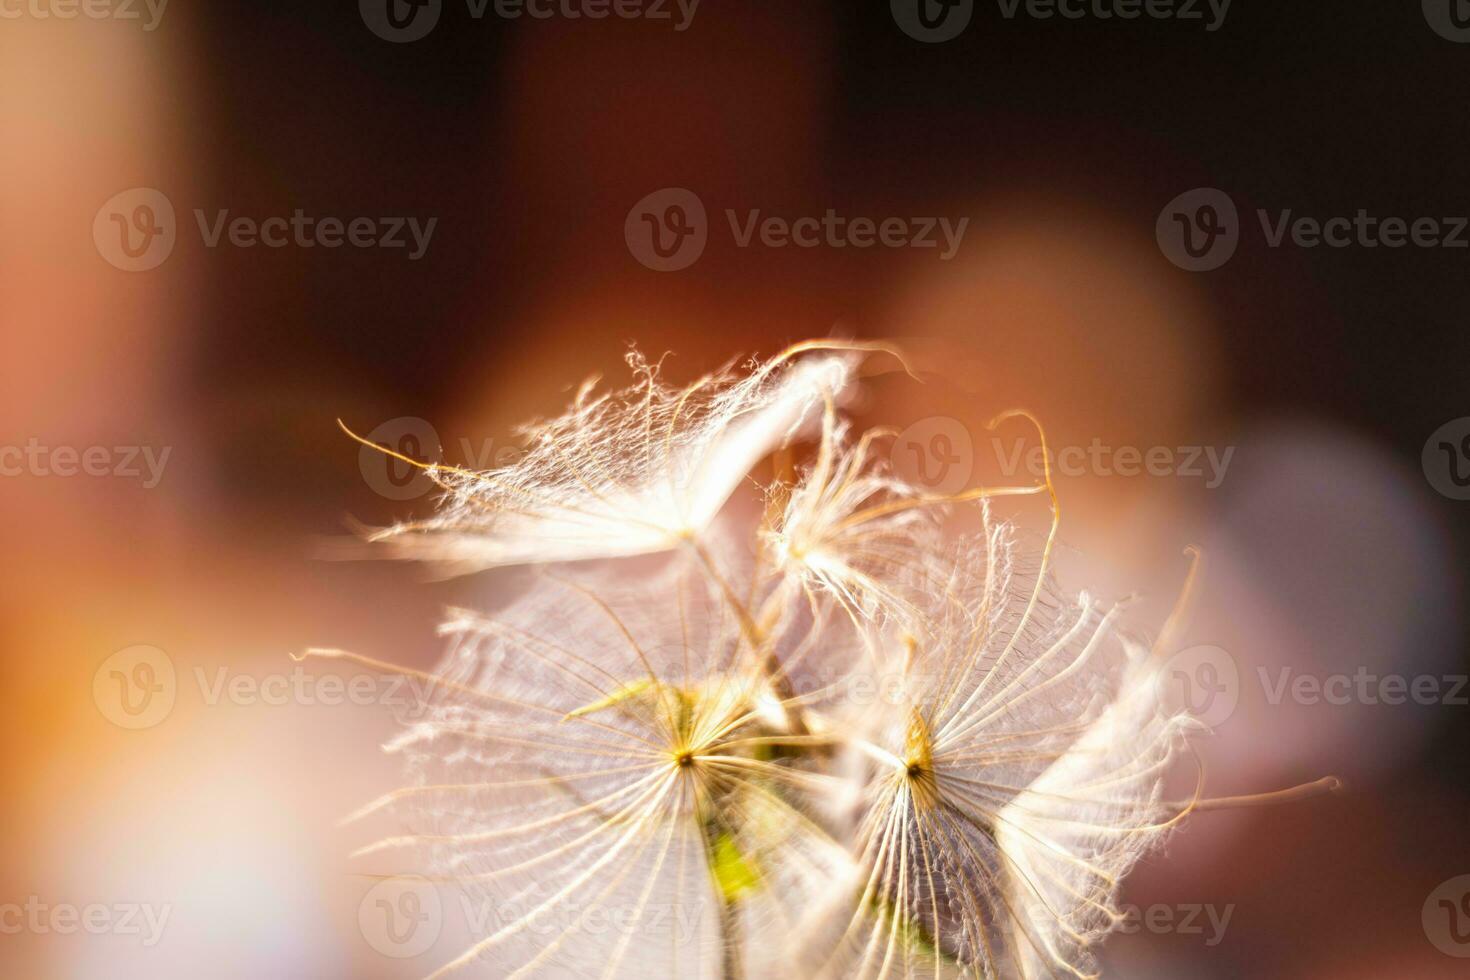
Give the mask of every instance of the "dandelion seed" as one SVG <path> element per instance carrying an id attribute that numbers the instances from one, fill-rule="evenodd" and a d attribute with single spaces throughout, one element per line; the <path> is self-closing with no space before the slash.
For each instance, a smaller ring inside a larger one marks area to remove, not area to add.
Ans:
<path id="1" fill-rule="evenodd" d="M 1088 596 L 1063 597 L 1042 568 L 1026 572 L 1012 528 L 998 524 L 954 550 L 951 580 L 933 602 L 931 628 L 923 640 L 911 639 L 903 659 L 903 697 L 856 736 L 874 765 L 856 850 L 867 876 L 833 950 L 810 969 L 824 976 L 1085 976 L 1086 959 L 1078 954 L 1109 928 L 1118 884 L 1137 856 L 1163 839 L 1173 817 L 1160 802 L 1164 776 L 1182 749 L 1181 721 L 1162 714 L 1141 662 L 1149 658 L 1116 634 L 1117 608 L 1105 609 Z"/>
<path id="2" fill-rule="evenodd" d="M 585 385 L 567 415 L 532 428 L 531 453 L 512 468 L 485 473 L 426 466 L 446 495 L 439 516 L 379 532 L 401 555 L 469 569 L 667 554 L 633 566 L 608 560 L 574 581 L 544 569 L 523 596 L 496 615 L 454 610 L 443 628 L 451 649 L 437 674 L 421 674 L 339 650 L 308 651 L 413 676 L 424 703 L 388 749 L 407 758 L 414 780 L 356 811 L 351 822 L 396 813 L 404 828 L 357 853 L 452 883 L 493 913 L 470 946 L 445 961 L 435 978 L 482 966 L 499 977 L 695 978 L 1092 977 L 1097 946 L 1117 925 L 1123 876 L 1192 811 L 1298 799 L 1336 786 L 1331 780 L 1253 798 L 1168 800 L 1164 788 L 1195 726 L 1159 704 L 1159 650 L 1183 635 L 1184 598 L 1152 649 L 1125 634 L 1120 606 L 1061 589 L 1051 564 L 1062 513 L 1048 466 L 1042 484 L 928 495 L 888 472 L 874 451 L 883 429 L 852 438 L 838 410 L 860 353 L 886 346 L 817 341 L 795 346 L 742 378 L 723 370 L 681 390 L 662 385 L 654 367 L 633 356 L 638 385 L 596 398 Z M 1038 549 L 992 513 L 999 498 L 1046 493 L 1052 526 Z M 765 457 L 774 457 L 766 511 L 754 520 L 726 504 Z M 979 533 L 956 536 L 942 521 L 958 509 L 979 520 Z M 812 429 L 820 433 L 812 460 L 798 468 L 790 447 Z M 893 696 L 859 700 L 849 682 L 867 677 Z"/>
<path id="3" fill-rule="evenodd" d="M 776 975 L 772 956 L 807 899 L 851 864 L 843 849 L 784 797 L 795 791 L 820 793 L 825 776 L 781 760 L 782 746 L 815 741 L 772 727 L 760 702 L 771 695 L 725 602 L 681 571 L 662 583 L 673 603 L 650 615 L 645 594 L 616 596 L 551 579 L 531 598 L 493 618 L 462 611 L 443 628 L 455 643 L 445 669 L 433 679 L 427 714 L 389 746 L 409 758 L 418 781 L 383 798 L 355 816 L 395 810 L 411 829 L 360 851 L 376 858 L 408 855 L 495 909 L 507 909 L 509 918 L 435 973 L 437 977 L 483 962 L 498 976 L 642 977 Z"/>
<path id="4" fill-rule="evenodd" d="M 440 512 L 434 517 L 393 526 L 371 534 L 370 540 L 388 543 L 398 557 L 434 562 L 458 573 L 499 566 L 635 556 L 666 550 L 703 533 L 757 462 L 811 430 L 824 399 L 839 399 L 851 384 L 854 364 L 861 351 L 886 349 L 883 345 L 814 341 L 796 346 L 739 378 L 727 367 L 680 389 L 661 383 L 658 366 L 631 352 L 627 360 L 638 381 L 631 387 L 614 393 L 594 394 L 595 379 L 584 384 L 565 415 L 524 428 L 528 449 L 523 459 L 503 469 L 480 472 L 420 463 L 444 492 Z"/>
<path id="5" fill-rule="evenodd" d="M 947 569 L 935 564 L 942 550 L 934 546 L 936 522 L 951 508 L 964 503 L 1040 493 L 1043 485 L 979 487 L 947 496 L 924 493 L 894 476 L 873 452 L 874 443 L 893 437 L 889 429 L 871 429 L 851 446 L 830 402 L 826 403 L 818 456 L 803 480 L 786 495 L 787 503 L 775 526 L 766 533 L 778 570 L 789 574 L 789 584 L 830 594 L 859 622 L 870 622 L 882 614 L 899 615 L 910 630 L 924 627 L 919 603 L 941 584 Z"/>

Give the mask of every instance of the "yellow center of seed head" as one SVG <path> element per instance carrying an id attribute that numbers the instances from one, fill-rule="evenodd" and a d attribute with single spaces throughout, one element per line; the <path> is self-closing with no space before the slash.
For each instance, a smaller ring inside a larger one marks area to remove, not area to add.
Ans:
<path id="1" fill-rule="evenodd" d="M 905 775 L 908 781 L 914 802 L 918 806 L 926 809 L 936 804 L 939 798 L 939 789 L 936 775 L 933 768 L 933 748 L 927 724 L 918 710 L 912 710 L 906 734 Z"/>

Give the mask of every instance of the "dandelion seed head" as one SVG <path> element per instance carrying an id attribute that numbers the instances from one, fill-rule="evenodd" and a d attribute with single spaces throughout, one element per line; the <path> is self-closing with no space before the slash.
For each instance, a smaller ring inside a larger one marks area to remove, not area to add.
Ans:
<path id="1" fill-rule="evenodd" d="M 413 780 L 354 815 L 397 814 L 404 831 L 363 849 L 363 856 L 400 858 L 505 911 L 434 976 L 484 968 L 494 977 L 906 978 L 1092 976 L 1096 946 L 1119 924 L 1118 888 L 1139 857 L 1162 843 L 1192 805 L 1165 799 L 1166 778 L 1186 754 L 1185 721 L 1159 705 L 1158 657 L 1124 631 L 1120 606 L 1062 586 L 1052 560 L 1060 512 L 1053 484 L 978 487 L 937 498 L 893 475 L 877 450 L 890 431 L 852 432 L 840 412 L 862 354 L 882 346 L 811 341 L 741 372 L 726 368 L 681 388 L 664 384 L 658 367 L 632 354 L 633 386 L 602 395 L 586 384 L 565 415 L 528 427 L 529 453 L 510 468 L 482 473 L 431 467 L 444 496 L 438 514 L 378 534 L 402 555 L 470 570 L 531 563 L 543 568 L 527 592 L 497 612 L 453 611 L 443 627 L 450 646 L 415 718 L 389 748 L 407 759 Z M 1049 497 L 1053 526 L 1039 545 L 994 513 L 1002 497 Z M 763 511 L 731 503 L 767 457 L 773 457 Z M 622 928 L 590 929 L 587 908 L 617 909 Z M 882 697 L 855 697 L 854 679 L 865 679 Z M 808 436 L 815 442 L 800 462 L 791 449 Z"/>

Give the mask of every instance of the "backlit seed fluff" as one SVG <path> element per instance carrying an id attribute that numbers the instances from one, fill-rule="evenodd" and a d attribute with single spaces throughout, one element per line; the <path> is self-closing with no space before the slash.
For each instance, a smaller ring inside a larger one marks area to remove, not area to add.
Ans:
<path id="1" fill-rule="evenodd" d="M 521 978 L 1038 978 L 1094 976 L 1097 946 L 1119 925 L 1118 888 L 1131 867 L 1202 801 L 1186 765 L 1184 800 L 1165 792 L 1192 723 L 1162 707 L 1158 651 L 1128 635 L 1120 606 L 1062 586 L 1052 560 L 1061 512 L 1052 480 L 930 496 L 885 466 L 887 430 L 854 434 L 843 413 L 867 360 L 894 354 L 885 345 L 817 341 L 674 388 L 634 354 L 635 385 L 603 396 L 585 384 L 564 416 L 528 427 L 528 454 L 509 468 L 483 472 L 426 466 L 442 492 L 438 513 L 375 534 L 395 553 L 464 572 L 517 564 L 540 568 L 515 598 L 494 611 L 452 610 L 443 628 L 450 650 L 432 675 L 340 650 L 311 652 L 414 676 L 419 702 L 388 749 L 406 760 L 410 781 L 360 809 L 353 820 L 398 819 L 398 828 L 359 853 L 378 873 L 422 875 L 495 912 L 463 948 L 441 950 L 433 974 Z M 996 508 L 1049 500 L 1049 532 L 1034 543 Z M 995 424 L 1035 420 L 1008 411 Z"/>

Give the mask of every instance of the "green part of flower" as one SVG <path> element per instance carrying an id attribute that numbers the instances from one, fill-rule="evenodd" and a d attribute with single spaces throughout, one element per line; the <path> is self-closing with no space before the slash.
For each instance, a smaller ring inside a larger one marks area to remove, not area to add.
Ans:
<path id="1" fill-rule="evenodd" d="M 710 846 L 710 862 L 712 874 L 726 902 L 737 902 L 743 895 L 757 889 L 760 883 L 759 872 L 742 853 L 730 835 L 722 833 L 715 837 Z"/>

